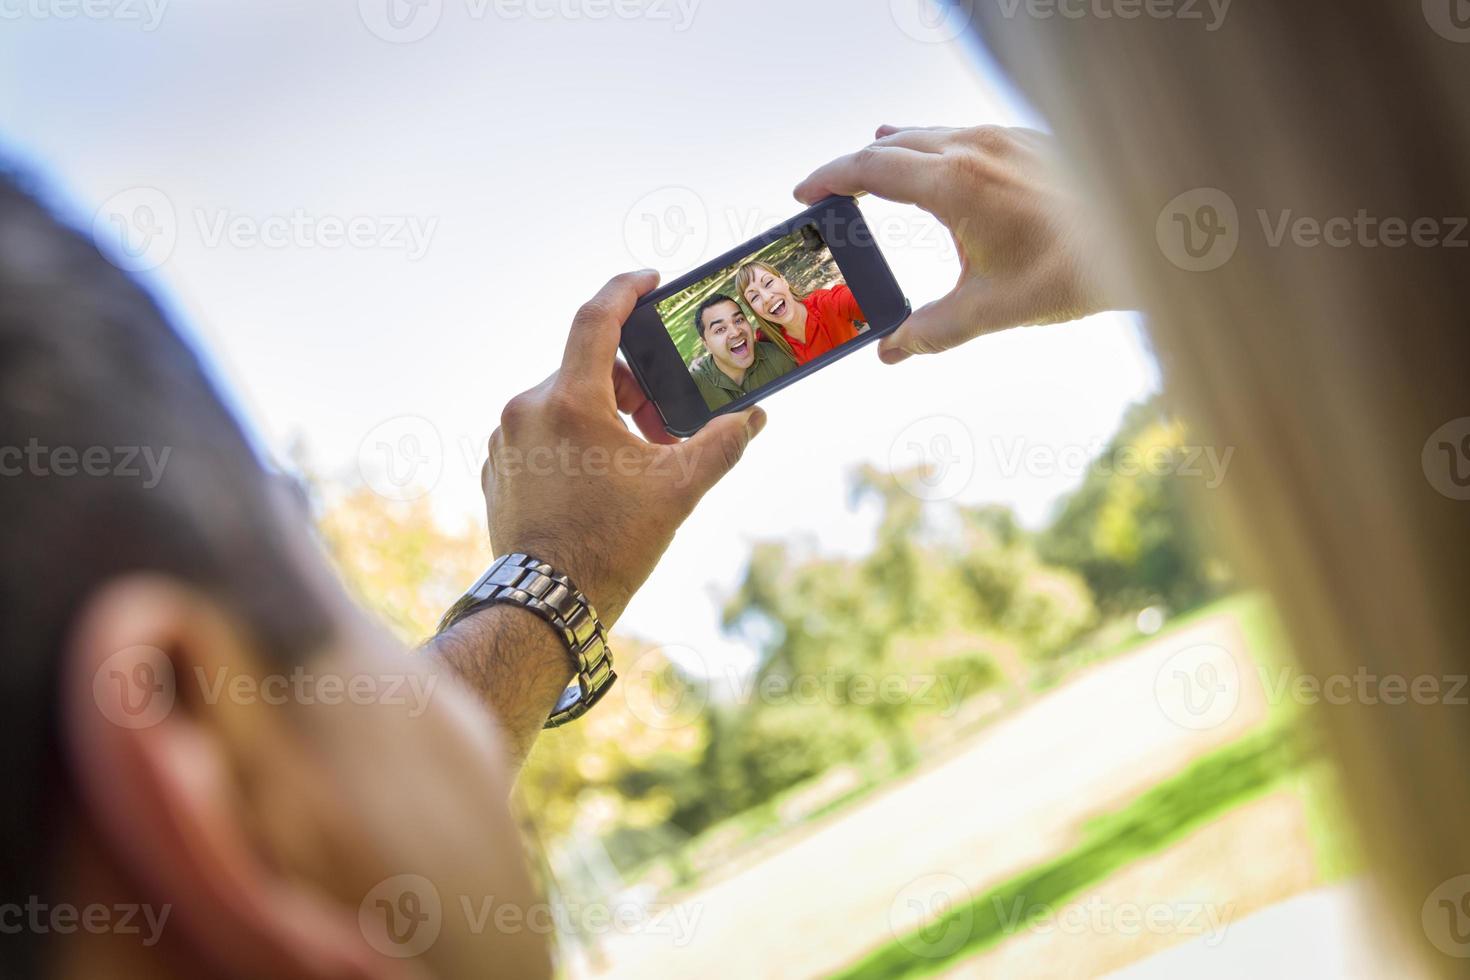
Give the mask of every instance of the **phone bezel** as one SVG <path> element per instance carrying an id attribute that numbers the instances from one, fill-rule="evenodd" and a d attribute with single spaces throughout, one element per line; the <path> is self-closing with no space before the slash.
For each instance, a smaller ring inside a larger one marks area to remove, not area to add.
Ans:
<path id="1" fill-rule="evenodd" d="M 852 197 L 834 195 L 643 296 L 624 325 L 619 343 L 625 360 L 658 411 L 667 431 L 679 437 L 691 436 L 717 415 L 740 411 L 895 330 L 912 310 Z M 809 224 L 816 224 L 844 279 L 868 318 L 869 330 L 755 391 L 711 412 L 687 369 L 655 306 L 659 301 L 734 264 L 763 247 Z M 828 229 L 841 229 L 841 234 L 829 234 Z"/>

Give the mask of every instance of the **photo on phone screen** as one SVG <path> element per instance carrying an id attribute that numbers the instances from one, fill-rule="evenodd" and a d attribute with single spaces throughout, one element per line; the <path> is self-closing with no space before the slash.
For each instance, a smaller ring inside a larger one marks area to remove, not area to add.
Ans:
<path id="1" fill-rule="evenodd" d="M 809 362 L 861 336 L 870 327 L 815 221 L 801 226 L 738 261 L 655 303 L 655 308 L 707 407 L 713 412 L 746 395 L 754 393 Z"/>

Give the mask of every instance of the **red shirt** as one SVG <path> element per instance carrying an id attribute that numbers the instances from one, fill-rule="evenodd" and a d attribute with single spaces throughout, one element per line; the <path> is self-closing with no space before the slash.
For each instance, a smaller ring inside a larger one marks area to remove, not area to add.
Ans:
<path id="1" fill-rule="evenodd" d="M 787 333 L 786 337 L 792 348 L 798 365 L 804 364 L 857 336 L 856 323 L 867 321 L 848 287 L 841 284 L 826 289 L 815 290 L 801 301 L 807 311 L 806 338 L 803 343 Z"/>

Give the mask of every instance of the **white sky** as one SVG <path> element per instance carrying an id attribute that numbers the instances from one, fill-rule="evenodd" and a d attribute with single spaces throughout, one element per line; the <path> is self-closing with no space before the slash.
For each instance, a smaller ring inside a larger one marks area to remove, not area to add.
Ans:
<path id="1" fill-rule="evenodd" d="M 856 4 L 726 0 L 536 0 L 427 0 L 398 8 L 419 41 L 387 42 L 386 0 L 89 0 L 105 17 L 76 16 L 82 0 L 0 0 L 0 137 L 10 155 L 42 175 L 84 226 L 151 207 L 157 235 L 141 274 L 196 336 L 262 442 L 277 453 L 300 437 L 321 471 L 356 478 L 360 447 L 410 431 L 431 457 L 432 501 L 444 517 L 479 513 L 478 456 L 505 400 L 555 369 L 571 314 L 611 273 L 654 263 L 670 278 L 799 210 L 789 189 L 815 165 L 864 144 L 877 124 L 964 124 L 1020 121 L 1023 111 L 915 8 L 916 0 Z M 705 499 L 620 627 L 725 662 L 745 654 L 717 630 L 718 601 L 740 577 L 749 543 L 762 538 L 805 538 L 824 551 L 859 553 L 871 539 L 872 512 L 851 510 L 846 477 L 861 462 L 912 464 L 926 446 L 956 462 L 931 494 L 1009 504 L 1036 527 L 1115 427 L 1125 406 L 1156 388 L 1157 370 L 1130 318 L 1116 316 L 987 338 L 953 354 L 885 367 L 867 350 L 767 401 L 771 422 L 733 475 Z M 863 206 L 915 307 L 945 292 L 958 270 L 946 237 L 920 212 L 867 199 Z M 337 244 L 324 221 L 360 221 L 361 244 Z M 306 229 L 275 245 L 261 238 L 294 222 Z M 750 502 L 777 487 L 780 512 Z M 657 243 L 645 213 L 664 226 Z"/>

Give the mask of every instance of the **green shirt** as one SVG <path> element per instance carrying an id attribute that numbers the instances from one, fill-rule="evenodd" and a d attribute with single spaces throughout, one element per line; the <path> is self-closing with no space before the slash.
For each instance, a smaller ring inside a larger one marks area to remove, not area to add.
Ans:
<path id="1" fill-rule="evenodd" d="M 754 359 L 740 383 L 736 383 L 715 364 L 713 357 L 707 354 L 695 361 L 690 368 L 691 375 L 709 407 L 714 410 L 722 407 L 795 369 L 797 362 L 770 341 L 760 341 L 756 343 Z"/>

